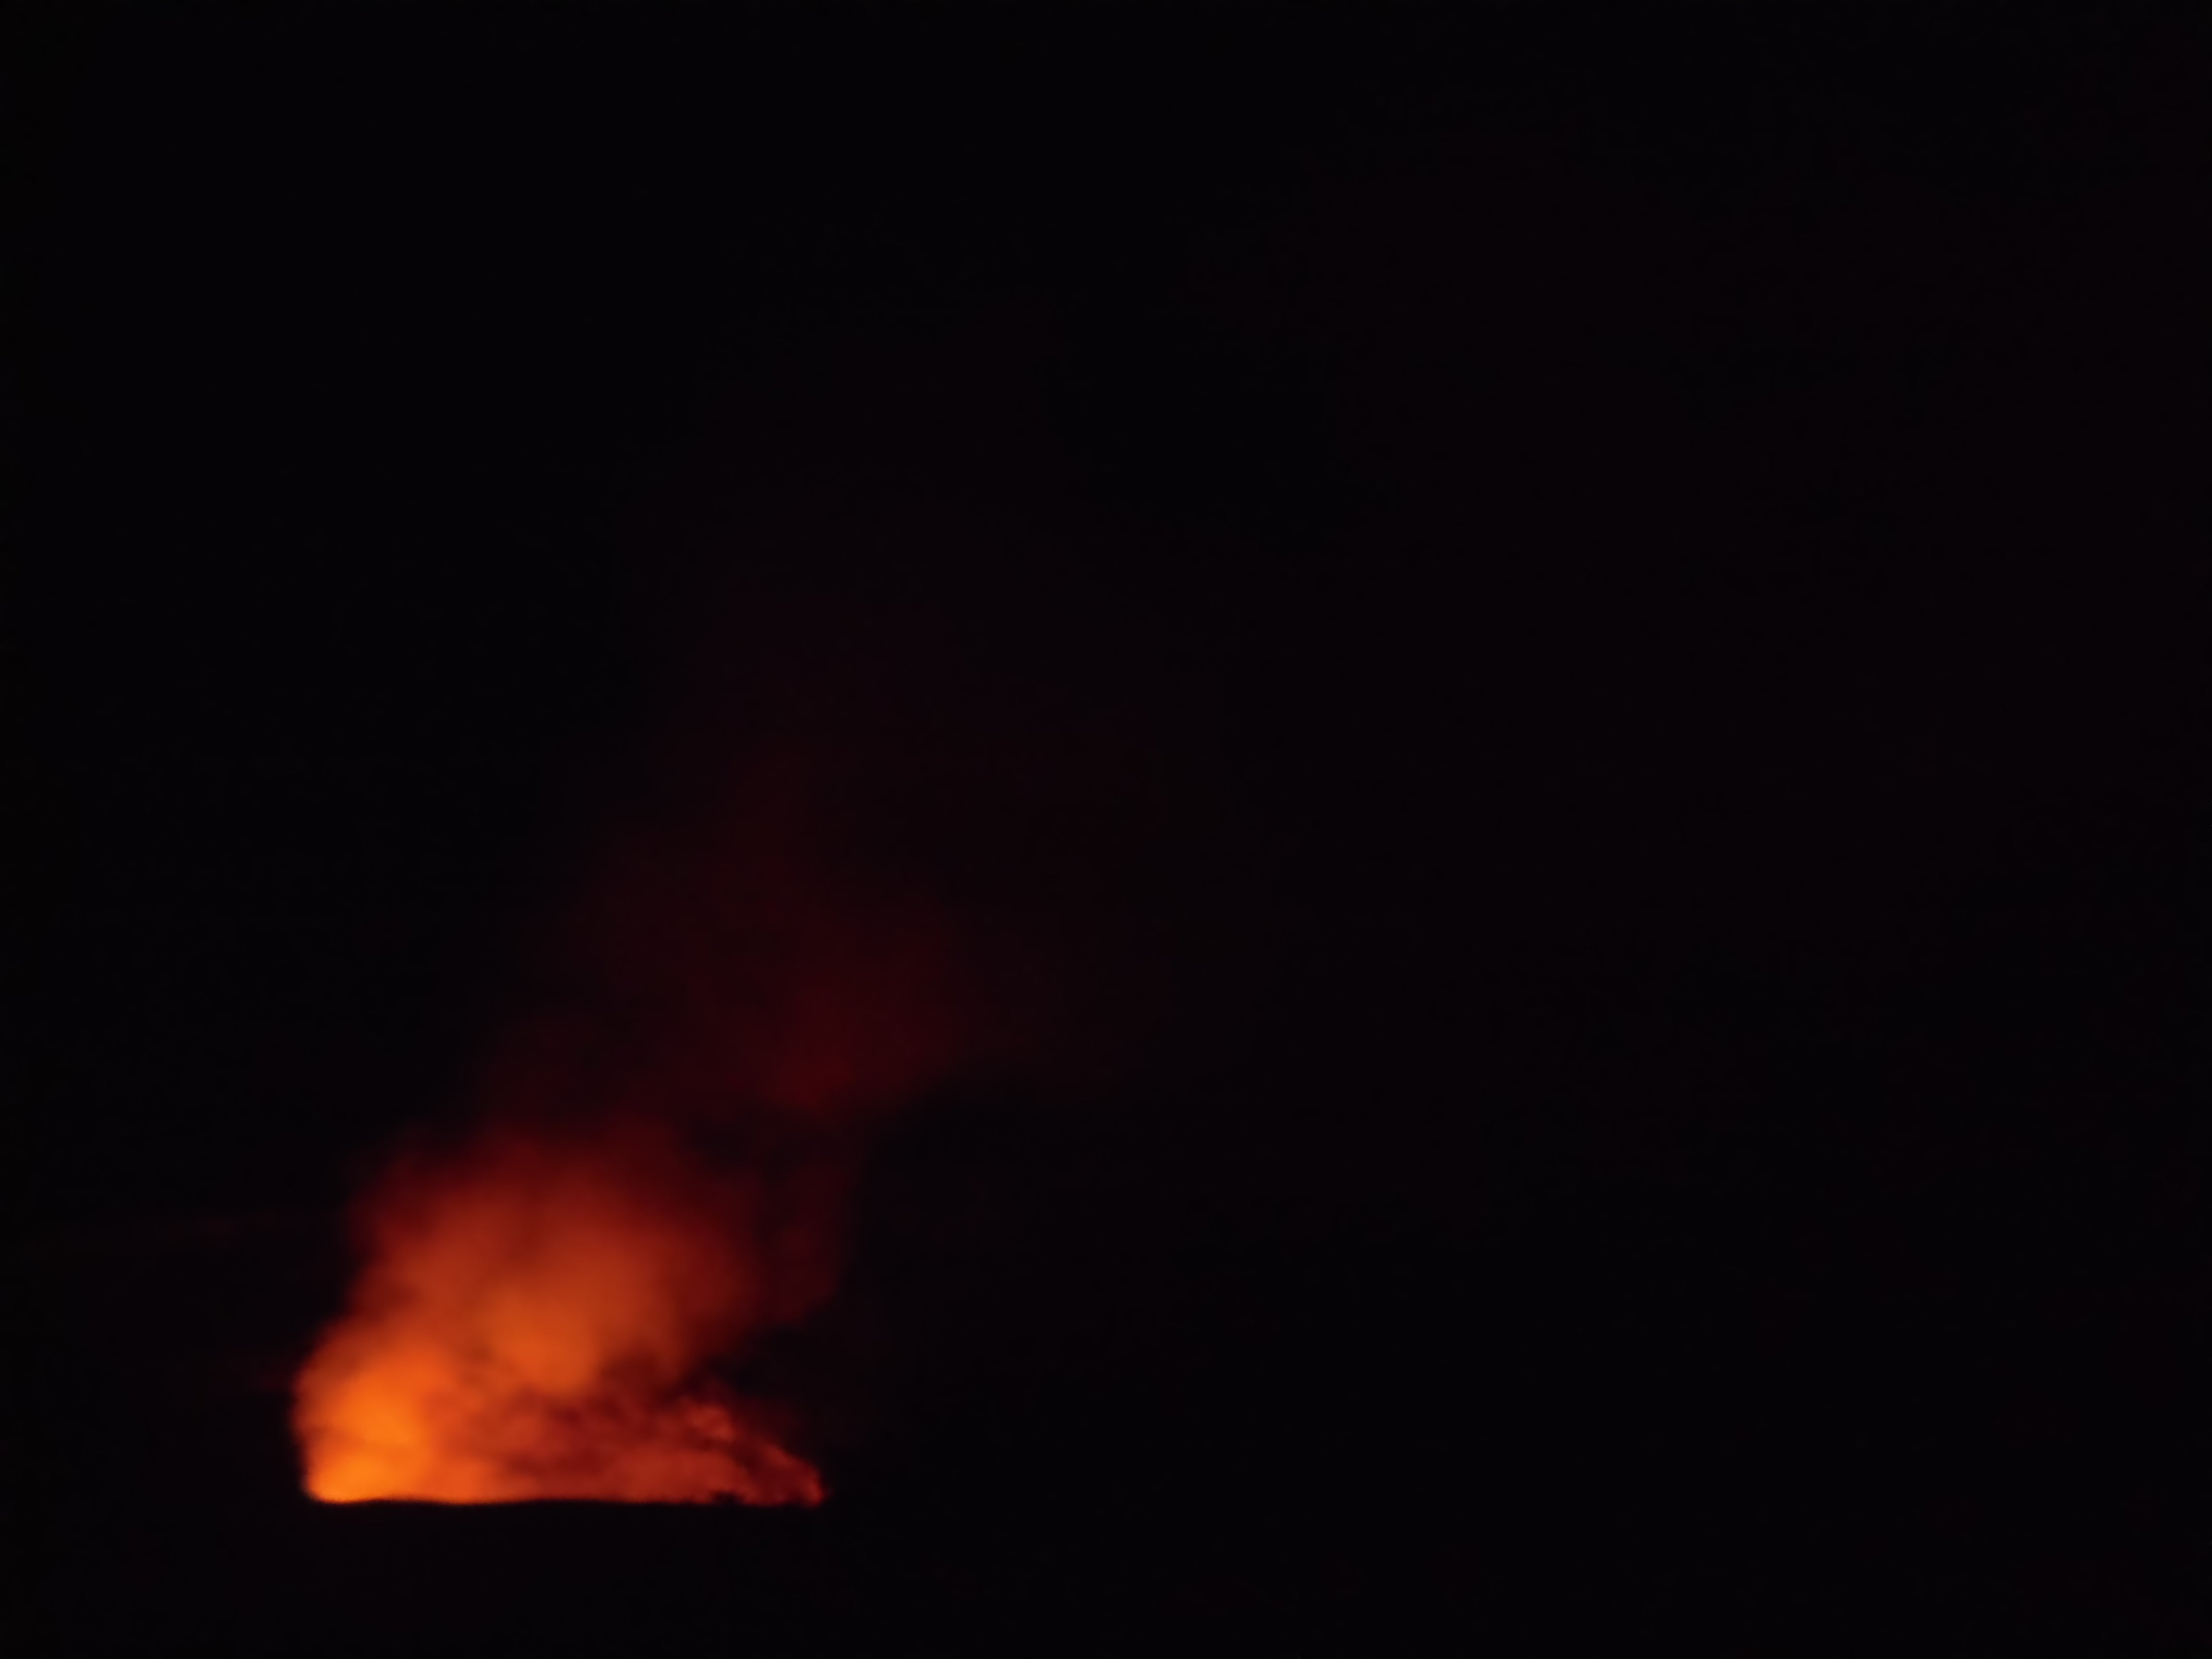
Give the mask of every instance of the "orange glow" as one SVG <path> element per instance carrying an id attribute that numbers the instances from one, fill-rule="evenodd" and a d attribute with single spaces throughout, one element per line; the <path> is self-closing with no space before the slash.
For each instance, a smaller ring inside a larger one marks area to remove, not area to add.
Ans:
<path id="1" fill-rule="evenodd" d="M 392 1498 L 477 1504 L 544 1498 L 814 1504 L 825 1487 L 766 1407 L 731 1385 L 764 1335 L 807 1317 L 836 1289 L 849 1188 L 869 1133 L 886 1116 L 949 1087 L 992 1083 L 1037 1065 L 1060 1028 L 1021 923 L 1006 925 L 914 845 L 954 848 L 957 870 L 1001 869 L 1031 836 L 1018 815 L 999 826 L 988 793 L 934 817 L 897 785 L 912 757 L 883 738 L 918 701 L 902 683 L 859 699 L 847 729 L 680 755 L 684 787 L 618 823 L 552 926 L 532 943 L 522 1015 L 497 1033 L 467 1100 L 481 1127 L 457 1148 L 401 1160 L 366 1193 L 355 1215 L 361 1267 L 349 1302 L 295 1379 L 294 1424 L 308 1493 L 329 1503 Z M 1004 790 L 1027 774 L 1011 765 L 968 769 Z M 935 822 L 935 842 L 908 842 L 901 825 Z"/>
<path id="2" fill-rule="evenodd" d="M 834 1291 L 855 1137 L 869 1122 L 958 1073 L 988 1048 L 946 913 L 911 883 L 868 882 L 834 856 L 838 805 L 809 779 L 757 763 L 737 788 L 615 838 L 544 954 L 544 1001 L 495 1043 L 475 1094 L 485 1125 L 462 1149 L 401 1162 L 367 1194 L 356 1217 L 362 1264 L 346 1314 L 327 1330 L 296 1381 L 294 1421 L 309 1494 L 329 1502 L 394 1498 L 475 1504 L 546 1498 L 813 1504 L 823 1497 L 822 1479 L 719 1374 L 764 1333 L 805 1317 Z"/>
<path id="3" fill-rule="evenodd" d="M 582 1140 L 503 1130 L 437 1166 L 402 1166 L 375 1192 L 364 1212 L 368 1261 L 348 1316 L 330 1331 L 299 1380 L 295 1417 L 310 1494 L 325 1502 L 406 1498 L 467 1504 L 550 1498 L 813 1504 L 824 1492 L 817 1470 L 782 1446 L 706 1366 L 761 1323 L 767 1310 L 757 1194 L 688 1168 L 673 1138 L 631 1131 Z"/>

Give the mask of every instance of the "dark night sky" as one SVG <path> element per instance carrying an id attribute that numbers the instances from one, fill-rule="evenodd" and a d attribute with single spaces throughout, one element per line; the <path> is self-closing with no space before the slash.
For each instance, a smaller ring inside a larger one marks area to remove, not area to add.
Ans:
<path id="1" fill-rule="evenodd" d="M 2189 1223 L 2202 1177 L 2203 819 L 2186 786 L 2203 589 L 2208 60 L 2203 31 L 2058 13 L 1899 8 L 1790 31 L 1719 8 L 1669 21 L 1212 7 L 1157 16 L 831 9 L 805 26 L 584 8 L 65 22 L 12 52 L 8 631 L 26 941 L 9 1116 L 27 1348 L 16 1418 L 49 1650 L 291 1650 L 374 1581 L 395 1640 L 465 1639 L 522 1614 L 575 1641 L 720 1652 L 767 1626 L 788 1645 L 1067 1644 L 1180 1624 L 1356 1650 L 1386 1615 L 1506 1630 L 1548 1595 L 1577 1631 L 1844 1652 L 1899 1618 L 1970 1650 L 2065 1632 L 2072 1651 L 2179 1651 L 2205 1602 L 2208 1262 Z M 449 1103 L 512 997 L 528 940 L 714 667 L 798 614 L 933 617 L 1056 751 L 1056 710 L 1158 761 L 1165 805 L 1036 809 L 1044 851 L 998 878 L 1151 1022 L 1118 1095 L 1091 1114 L 981 1103 L 913 1119 L 882 1151 L 848 1304 L 805 1355 L 853 1504 L 803 1536 L 757 1516 L 514 1516 L 465 1536 L 484 1578 L 447 1577 L 431 1519 L 318 1516 L 291 1498 L 278 1382 L 340 1290 L 333 1214 L 390 1133 Z M 751 1603 L 697 1589 L 742 1558 Z M 285 1549 L 282 1595 L 239 1563 Z"/>

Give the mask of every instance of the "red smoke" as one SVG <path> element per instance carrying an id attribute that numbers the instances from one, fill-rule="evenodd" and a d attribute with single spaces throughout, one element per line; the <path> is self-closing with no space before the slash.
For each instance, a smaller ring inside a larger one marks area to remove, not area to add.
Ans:
<path id="1" fill-rule="evenodd" d="M 477 1129 L 457 1146 L 400 1159 L 361 1201 L 356 1227 L 362 1262 L 348 1310 L 325 1333 L 297 1381 L 295 1420 L 310 1493 L 329 1502 L 386 1498 L 471 1503 L 536 1498 L 817 1503 L 823 1486 L 763 1407 L 733 1393 L 719 1370 L 764 1334 L 803 1318 L 836 1288 L 848 1188 L 866 1130 L 885 1113 L 1021 1059 L 1039 1037 L 1036 962 L 924 857 L 898 853 L 958 845 L 981 870 L 1036 823 L 988 829 L 971 797 L 1023 760 L 1024 743 L 979 738 L 957 716 L 916 718 L 930 682 L 871 672 L 829 675 L 828 715 L 795 721 L 773 706 L 741 741 L 724 736 L 685 749 L 686 793 L 633 818 L 609 844 L 536 972 L 535 1012 L 501 1036 L 482 1078 Z"/>
<path id="2" fill-rule="evenodd" d="M 299 1381 L 297 1417 L 310 1493 L 328 1502 L 398 1497 L 467 1504 L 553 1498 L 696 1502 L 726 1496 L 757 1504 L 819 1501 L 821 1481 L 702 1368 L 774 1316 L 772 1241 L 762 1237 L 761 1193 L 702 1173 L 678 1145 L 627 1128 L 590 1138 L 499 1129 L 446 1160 L 395 1170 L 364 1206 L 367 1261 L 349 1314 L 330 1331 Z"/>

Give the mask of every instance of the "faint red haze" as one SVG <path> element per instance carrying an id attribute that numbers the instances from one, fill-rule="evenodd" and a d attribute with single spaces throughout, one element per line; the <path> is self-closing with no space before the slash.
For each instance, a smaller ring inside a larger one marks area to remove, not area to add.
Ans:
<path id="1" fill-rule="evenodd" d="M 871 1124 L 910 1102 L 1036 1055 L 1045 1034 L 1038 961 L 973 911 L 963 917 L 921 865 L 885 855 L 884 775 L 912 750 L 913 681 L 875 677 L 831 727 L 744 744 L 741 766 L 690 762 L 696 786 L 680 805 L 640 816 L 605 848 L 545 960 L 538 1012 L 504 1033 L 481 1078 L 477 1129 L 457 1147 L 400 1158 L 361 1200 L 356 1223 L 362 1264 L 347 1311 L 327 1330 L 296 1381 L 295 1421 L 309 1493 L 326 1502 L 397 1498 L 474 1504 L 541 1498 L 815 1504 L 823 1484 L 763 1407 L 732 1392 L 717 1369 L 819 1306 L 836 1287 L 854 1162 Z M 987 745 L 986 773 L 1015 751 Z M 886 747 L 869 722 L 908 737 Z"/>

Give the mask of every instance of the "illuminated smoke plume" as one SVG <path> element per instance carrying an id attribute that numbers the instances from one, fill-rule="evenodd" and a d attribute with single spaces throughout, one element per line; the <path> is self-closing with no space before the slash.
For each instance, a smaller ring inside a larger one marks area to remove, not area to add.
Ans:
<path id="1" fill-rule="evenodd" d="M 325 1333 L 296 1381 L 295 1421 L 309 1492 L 325 1502 L 399 1498 L 471 1504 L 544 1498 L 812 1504 L 824 1487 L 764 1407 L 732 1391 L 719 1369 L 819 1306 L 836 1288 L 848 1190 L 867 1129 L 884 1114 L 1013 1059 L 1036 1027 L 1020 991 L 1036 974 L 970 915 L 963 927 L 919 867 L 884 854 L 888 753 L 915 753 L 913 684 L 844 699 L 844 717 L 744 740 L 737 760 L 681 763 L 709 782 L 631 820 L 610 842 L 544 959 L 532 1006 L 495 1042 L 477 1090 L 476 1127 L 455 1144 L 399 1158 L 363 1197 L 356 1218 L 362 1265 L 347 1310 Z M 1008 756 L 988 744 L 979 776 L 1005 772 Z"/>
<path id="2" fill-rule="evenodd" d="M 312 1494 L 327 1501 L 398 1497 L 470 1504 L 550 1498 L 700 1502 L 726 1496 L 756 1504 L 818 1501 L 823 1489 L 813 1468 L 781 1447 L 737 1399 L 702 1376 L 702 1364 L 769 1316 L 757 1192 L 701 1175 L 677 1147 L 629 1132 L 588 1139 L 492 1130 L 473 1146 L 434 1164 L 395 1170 L 364 1209 L 368 1260 L 349 1315 L 328 1334 L 299 1382 L 298 1420 Z"/>

